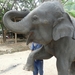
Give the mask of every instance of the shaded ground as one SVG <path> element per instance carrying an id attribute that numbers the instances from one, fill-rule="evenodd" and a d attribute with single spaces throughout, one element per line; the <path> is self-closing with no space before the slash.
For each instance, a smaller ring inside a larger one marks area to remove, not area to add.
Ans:
<path id="1" fill-rule="evenodd" d="M 14 40 L 7 40 L 7 42 L 5 43 L 1 43 L 0 46 L 0 55 L 8 53 L 18 52 L 21 51 L 25 51 L 29 49 L 28 45 L 27 47 L 25 40 L 23 43 L 22 41 L 24 40 L 18 40 L 18 43 L 15 44 Z"/>

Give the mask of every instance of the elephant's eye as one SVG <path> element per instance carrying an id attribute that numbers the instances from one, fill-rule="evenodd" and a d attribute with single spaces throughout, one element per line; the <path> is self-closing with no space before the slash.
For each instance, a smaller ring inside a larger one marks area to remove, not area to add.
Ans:
<path id="1" fill-rule="evenodd" d="M 35 20 L 38 20 L 38 16 L 36 15 L 35 14 L 32 18 L 33 22 Z"/>

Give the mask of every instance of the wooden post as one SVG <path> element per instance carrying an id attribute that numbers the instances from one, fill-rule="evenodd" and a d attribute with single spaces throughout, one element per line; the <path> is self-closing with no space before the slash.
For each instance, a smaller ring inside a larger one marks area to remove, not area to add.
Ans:
<path id="1" fill-rule="evenodd" d="M 17 42 L 17 33 L 15 33 L 15 45 Z"/>
<path id="2" fill-rule="evenodd" d="M 17 42 L 17 33 L 15 33 L 15 45 Z M 15 23 L 16 21 L 16 19 L 14 18 Z"/>
<path id="3" fill-rule="evenodd" d="M 6 35 L 7 31 L 6 28 L 3 32 L 3 41 L 5 44 L 6 40 Z"/>

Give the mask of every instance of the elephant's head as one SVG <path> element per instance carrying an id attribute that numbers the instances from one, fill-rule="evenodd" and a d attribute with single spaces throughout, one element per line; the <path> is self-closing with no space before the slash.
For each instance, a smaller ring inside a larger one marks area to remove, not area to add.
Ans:
<path id="1" fill-rule="evenodd" d="M 64 12 L 64 10 L 62 6 L 59 2 L 55 1 L 51 2 L 52 1 L 48 1 L 43 3 L 42 4 L 33 10 L 26 16 L 20 21 L 16 23 L 17 22 L 12 22 L 10 18 L 12 16 L 14 15 L 12 14 L 17 14 L 18 12 L 9 11 L 4 15 L 3 20 L 5 26 L 11 30 L 15 32 L 25 34 L 29 34 L 28 39 L 28 43 L 33 42 L 31 41 L 36 42 L 43 44 L 46 44 L 50 42 L 52 39 L 57 40 L 61 38 L 62 37 L 67 37 L 65 36 L 72 37 L 73 35 L 74 27 L 72 22 L 68 14 Z"/>

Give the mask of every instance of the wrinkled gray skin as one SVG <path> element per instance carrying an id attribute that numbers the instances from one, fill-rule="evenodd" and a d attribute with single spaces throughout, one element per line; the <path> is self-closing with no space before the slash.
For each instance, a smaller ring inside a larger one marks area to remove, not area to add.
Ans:
<path id="1" fill-rule="evenodd" d="M 3 22 L 6 27 L 14 32 L 15 32 L 28 35 L 27 44 L 29 44 L 31 42 L 35 42 L 45 45 L 42 48 L 32 52 L 29 56 L 26 64 L 24 68 L 25 69 L 29 70 L 33 70 L 33 63 L 35 59 L 48 59 L 52 57 L 53 56 L 55 56 L 57 59 L 57 64 L 56 62 L 58 73 L 58 75 L 75 75 L 75 70 L 74 72 L 75 67 L 72 65 L 74 65 L 75 55 L 75 31 L 74 33 L 75 29 L 75 20 L 68 15 L 68 14 L 64 12 L 64 10 L 62 6 L 59 2 L 55 1 L 52 2 L 48 1 L 43 3 L 39 6 L 33 10 L 26 16 L 20 21 L 16 23 L 17 22 L 12 22 L 10 18 L 10 16 L 14 16 L 15 14 L 18 15 L 18 12 L 12 11 L 7 12 L 4 16 L 3 18 Z M 14 15 L 11 14 L 14 13 Z"/>

